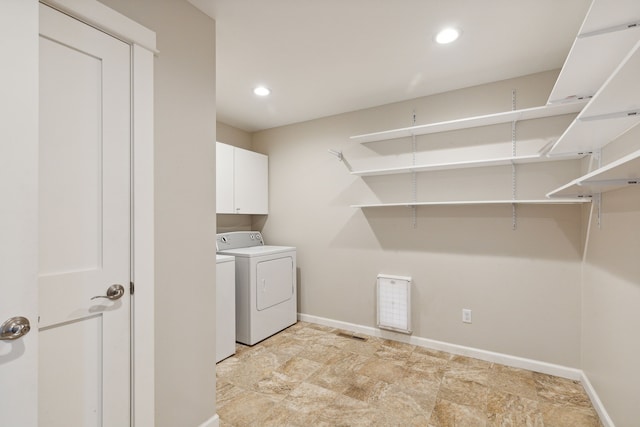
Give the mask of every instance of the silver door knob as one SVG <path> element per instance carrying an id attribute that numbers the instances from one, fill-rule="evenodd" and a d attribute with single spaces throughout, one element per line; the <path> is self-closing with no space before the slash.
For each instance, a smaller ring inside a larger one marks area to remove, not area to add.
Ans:
<path id="1" fill-rule="evenodd" d="M 14 340 L 19 338 L 27 334 L 30 330 L 30 323 L 28 319 L 20 316 L 16 316 L 9 319 L 4 322 L 0 327 L 0 340 Z"/>
<path id="2" fill-rule="evenodd" d="M 119 284 L 115 284 L 110 286 L 107 290 L 106 295 L 102 296 L 95 296 L 91 298 L 91 300 L 95 299 L 104 298 L 111 300 L 116 300 L 120 298 L 124 295 L 125 290 L 123 286 Z"/>

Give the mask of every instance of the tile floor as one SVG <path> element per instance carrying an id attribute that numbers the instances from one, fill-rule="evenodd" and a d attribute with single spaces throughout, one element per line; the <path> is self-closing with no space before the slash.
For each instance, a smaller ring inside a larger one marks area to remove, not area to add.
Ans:
<path id="1" fill-rule="evenodd" d="M 340 335 L 342 331 L 313 324 L 300 322 L 286 330 L 252 347 L 237 344 L 237 354 L 217 364 L 217 410 L 223 427 L 262 426 L 417 426 L 439 427 L 452 426 L 531 426 L 535 427 L 570 426 L 588 427 L 601 425 L 588 397 L 579 382 L 373 337 L 369 337 L 364 341 Z"/>

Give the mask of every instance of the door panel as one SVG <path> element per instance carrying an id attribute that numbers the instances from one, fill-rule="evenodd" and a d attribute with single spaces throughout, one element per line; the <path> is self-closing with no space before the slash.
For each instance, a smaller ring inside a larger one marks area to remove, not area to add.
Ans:
<path id="1" fill-rule="evenodd" d="M 64 395 L 63 399 L 41 399 L 39 410 L 41 425 L 54 426 L 101 426 L 102 406 L 100 391 L 102 387 L 101 366 L 100 359 L 94 355 L 102 354 L 102 316 L 97 315 L 76 321 L 40 329 L 40 345 L 47 350 L 47 354 L 40 362 L 39 388 L 41 396 Z M 60 387 L 64 383 L 63 394 Z"/>
<path id="2" fill-rule="evenodd" d="M 97 58 L 41 37 L 40 48 L 41 61 L 47 64 L 44 73 L 50 76 L 56 75 L 55 81 L 45 77 L 41 83 L 41 97 L 58 103 L 63 96 L 65 108 L 51 108 L 40 118 L 43 137 L 40 153 L 40 173 L 45 178 L 40 181 L 40 215 L 45 219 L 40 226 L 40 253 L 39 260 L 41 276 L 77 271 L 93 271 L 102 266 L 101 246 L 102 194 L 101 81 L 101 61 Z M 60 244 L 64 240 L 64 250 L 60 250 Z"/>
<path id="3" fill-rule="evenodd" d="M 293 261 L 291 257 L 284 257 L 282 258 L 259 262 L 256 266 L 257 271 L 256 276 L 256 303 L 258 312 L 288 300 L 293 297 Z"/>
<path id="4" fill-rule="evenodd" d="M 46 6 L 40 5 L 40 139 L 39 214 L 40 256 L 39 295 L 40 302 L 39 395 L 40 426 L 125 426 L 130 424 L 130 298 L 129 294 L 130 266 L 130 46 Z M 104 295 L 111 284 L 121 284 L 127 291 L 119 300 L 91 297 Z"/>

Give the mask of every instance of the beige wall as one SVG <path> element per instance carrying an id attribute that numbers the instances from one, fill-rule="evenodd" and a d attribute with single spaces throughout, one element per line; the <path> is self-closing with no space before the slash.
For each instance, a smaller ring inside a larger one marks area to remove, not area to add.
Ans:
<path id="1" fill-rule="evenodd" d="M 252 135 L 250 133 L 243 130 L 221 122 L 216 122 L 216 141 L 248 150 L 252 149 L 251 140 Z"/>
<path id="2" fill-rule="evenodd" d="M 593 215 L 586 259 L 584 265 L 583 280 L 582 333 L 582 366 L 617 427 L 638 426 L 638 397 L 640 393 L 640 367 L 638 363 L 640 320 L 638 309 L 640 305 L 640 264 L 638 258 L 640 244 L 640 188 L 631 187 L 602 194 L 601 228 L 597 226 L 595 209 Z M 607 163 L 624 154 L 640 149 L 640 128 L 636 128 L 603 151 L 603 161 Z"/>
<path id="3" fill-rule="evenodd" d="M 411 125 L 414 110 L 419 124 L 511 109 L 511 90 L 517 88 L 517 108 L 543 105 L 558 73 L 550 72 L 254 133 L 252 149 L 270 155 L 270 213 L 261 227 L 269 244 L 295 245 L 298 249 L 300 313 L 368 326 L 376 326 L 375 282 L 377 273 L 413 276 L 413 329 L 416 336 L 575 367 L 580 365 L 580 262 L 582 255 L 581 206 L 519 206 L 517 230 L 512 230 L 511 206 L 476 206 L 422 207 L 417 210 L 417 224 L 414 229 L 411 209 L 406 208 L 354 209 L 348 205 L 363 202 L 412 200 L 411 175 L 362 178 L 348 174 L 348 165 L 362 169 L 411 163 L 411 140 L 363 144 L 350 141 L 348 136 Z M 511 167 L 502 167 L 418 174 L 417 200 L 511 198 Z M 417 138 L 418 162 L 511 154 L 511 125 L 502 125 Z M 518 198 L 544 198 L 544 194 L 579 174 L 580 161 L 518 166 Z M 518 125 L 518 154 L 531 154 L 558 136 L 573 117 L 565 117 L 525 122 Z M 461 323 L 461 308 L 473 309 L 473 324 Z M 327 153 L 328 149 L 342 150 L 347 162 L 343 163 Z M 478 152 L 477 143 L 488 143 Z"/>
<path id="4" fill-rule="evenodd" d="M 215 415 L 215 214 L 215 22 L 183 0 L 103 0 L 106 4 L 157 32 L 157 46 L 160 52 L 155 61 L 155 179 L 156 322 L 155 326 L 156 358 L 156 426 L 197 426 Z"/>

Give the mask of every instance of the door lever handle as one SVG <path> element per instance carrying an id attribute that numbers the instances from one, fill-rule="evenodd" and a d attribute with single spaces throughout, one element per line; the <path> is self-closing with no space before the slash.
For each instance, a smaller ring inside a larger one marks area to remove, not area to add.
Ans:
<path id="1" fill-rule="evenodd" d="M 108 299 L 114 301 L 112 300 L 116 300 L 120 298 L 124 295 L 125 290 L 123 286 L 119 284 L 115 284 L 110 286 L 107 290 L 106 295 L 95 296 L 90 299 L 92 300 L 102 298 Z"/>
<path id="2" fill-rule="evenodd" d="M 28 319 L 21 316 L 17 316 L 9 319 L 0 325 L 0 340 L 14 340 L 19 338 L 27 334 L 30 330 L 30 323 Z"/>

